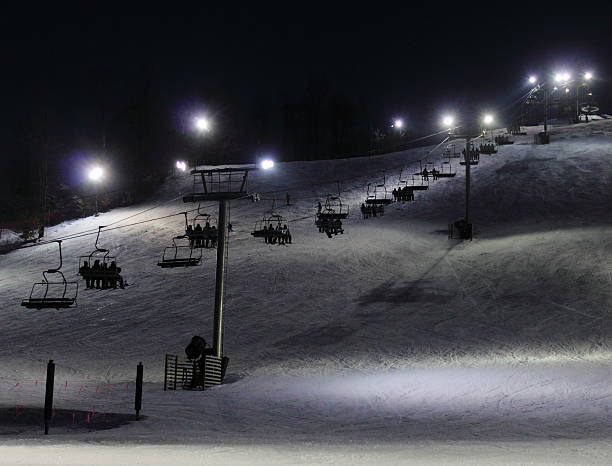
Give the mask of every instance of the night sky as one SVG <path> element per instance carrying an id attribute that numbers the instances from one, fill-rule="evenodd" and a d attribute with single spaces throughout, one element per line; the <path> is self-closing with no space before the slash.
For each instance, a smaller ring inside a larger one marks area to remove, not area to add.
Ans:
<path id="1" fill-rule="evenodd" d="M 283 6 L 256 6 L 181 11 L 181 16 L 170 15 L 142 16 L 139 11 L 71 10 L 37 10 L 35 17 L 25 10 L 6 13 L 0 21 L 0 45 L 3 59 L 2 94 L 3 151 L 11 150 L 11 121 L 28 110 L 34 102 L 48 102 L 50 128 L 57 140 L 75 140 L 96 130 L 96 96 L 101 95 L 109 108 L 120 104 L 132 86 L 149 79 L 167 102 L 177 126 L 184 113 L 206 106 L 203 89 L 210 93 L 218 89 L 234 98 L 233 110 L 245 106 L 240 124 L 248 124 L 244 117 L 256 107 L 277 105 L 283 95 L 299 96 L 314 79 L 357 100 L 369 102 L 381 120 L 402 116 L 415 136 L 438 130 L 439 115 L 448 110 L 459 112 L 466 103 L 492 111 L 526 92 L 525 79 L 531 73 L 543 74 L 561 67 L 573 70 L 591 69 L 597 77 L 597 89 L 605 111 L 612 97 L 607 89 L 612 71 L 609 18 L 539 16 L 522 8 L 520 18 L 491 10 L 491 16 L 477 14 L 461 17 L 444 12 L 395 7 L 384 4 L 370 4 L 366 7 L 311 7 L 290 3 Z"/>

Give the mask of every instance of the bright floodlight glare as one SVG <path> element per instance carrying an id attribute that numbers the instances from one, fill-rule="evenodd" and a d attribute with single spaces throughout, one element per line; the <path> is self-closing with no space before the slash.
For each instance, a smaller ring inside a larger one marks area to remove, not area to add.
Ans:
<path id="1" fill-rule="evenodd" d="M 445 116 L 442 121 L 443 121 L 444 126 L 449 127 L 451 127 L 454 123 L 454 118 L 451 116 Z"/>
<path id="2" fill-rule="evenodd" d="M 531 84 L 535 84 L 537 80 L 537 77 L 535 76 L 530 76 L 528 80 L 529 83 Z"/>
<path id="3" fill-rule="evenodd" d="M 554 81 L 557 82 L 561 82 L 563 79 L 563 77 L 561 73 L 556 73 L 554 77 Z"/>
<path id="4" fill-rule="evenodd" d="M 568 89 L 567 87 L 565 90 L 566 93 L 569 93 L 570 91 L 569 87 Z"/>
<path id="5" fill-rule="evenodd" d="M 88 171 L 88 176 L 91 181 L 98 181 L 102 178 L 104 173 L 101 167 L 97 166 L 90 168 L 89 173 Z"/>
<path id="6" fill-rule="evenodd" d="M 394 127 L 398 128 L 402 128 L 403 124 L 403 121 L 400 119 L 396 119 L 394 122 Z"/>
<path id="7" fill-rule="evenodd" d="M 207 131 L 209 131 L 210 127 L 210 124 L 207 118 L 203 117 L 197 117 L 195 120 L 195 125 L 196 129 L 202 132 Z"/>
<path id="8" fill-rule="evenodd" d="M 492 124 L 494 119 L 492 115 L 488 114 L 483 117 L 483 122 L 487 125 Z"/>
<path id="9" fill-rule="evenodd" d="M 585 72 L 584 77 L 587 80 L 589 80 L 593 78 L 593 74 L 590 72 Z"/>
<path id="10" fill-rule="evenodd" d="M 269 159 L 263 159 L 260 164 L 261 168 L 266 170 L 274 167 L 274 161 Z"/>
<path id="11" fill-rule="evenodd" d="M 187 165 L 185 161 L 177 160 L 176 163 L 176 168 L 182 171 L 186 171 L 187 167 Z"/>

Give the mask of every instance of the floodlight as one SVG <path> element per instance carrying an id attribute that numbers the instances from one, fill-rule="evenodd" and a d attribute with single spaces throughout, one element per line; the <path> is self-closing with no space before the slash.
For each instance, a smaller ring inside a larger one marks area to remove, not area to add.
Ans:
<path id="1" fill-rule="evenodd" d="M 585 72 L 584 75 L 584 79 L 589 80 L 591 80 L 593 78 L 593 74 L 590 72 Z"/>
<path id="2" fill-rule="evenodd" d="M 104 172 L 102 168 L 98 166 L 94 166 L 89 169 L 88 174 L 88 178 L 92 181 L 96 182 L 102 179 Z"/>
<path id="3" fill-rule="evenodd" d="M 197 130 L 201 132 L 208 132 L 210 129 L 210 123 L 208 119 L 204 117 L 200 116 L 201 117 L 196 117 L 194 123 Z"/>
<path id="4" fill-rule="evenodd" d="M 450 128 L 454 123 L 454 117 L 450 116 L 445 116 L 442 121 L 444 126 L 445 126 Z"/>
<path id="5" fill-rule="evenodd" d="M 402 128 L 403 125 L 403 121 L 400 119 L 396 119 L 394 122 L 394 127 L 397 128 Z"/>
<path id="6" fill-rule="evenodd" d="M 528 80 L 529 83 L 531 84 L 535 84 L 537 80 L 537 77 L 535 76 L 530 76 Z"/>
<path id="7" fill-rule="evenodd" d="M 260 164 L 261 168 L 266 170 L 270 169 L 274 167 L 274 161 L 270 159 L 265 159 L 260 162 Z"/>
<path id="8" fill-rule="evenodd" d="M 176 168 L 181 171 L 186 171 L 187 169 L 187 164 L 186 162 L 181 160 L 177 160 L 176 163 Z"/>
<path id="9" fill-rule="evenodd" d="M 483 117 L 483 121 L 485 125 L 490 125 L 494 120 L 493 116 L 489 114 L 487 114 Z"/>

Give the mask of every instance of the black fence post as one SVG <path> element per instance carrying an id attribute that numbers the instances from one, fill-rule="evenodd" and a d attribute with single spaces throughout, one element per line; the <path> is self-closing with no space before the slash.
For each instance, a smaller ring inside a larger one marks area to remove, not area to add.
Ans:
<path id="1" fill-rule="evenodd" d="M 135 399 L 135 404 L 136 418 L 138 421 L 140 411 L 142 407 L 142 398 L 143 376 L 143 366 L 141 361 L 137 366 L 136 388 Z"/>
<path id="2" fill-rule="evenodd" d="M 45 400 L 44 413 L 44 423 L 45 435 L 48 435 L 49 427 L 49 422 L 52 416 L 53 404 L 54 381 L 55 367 L 53 360 L 49 360 L 47 367 L 46 384 Z"/>

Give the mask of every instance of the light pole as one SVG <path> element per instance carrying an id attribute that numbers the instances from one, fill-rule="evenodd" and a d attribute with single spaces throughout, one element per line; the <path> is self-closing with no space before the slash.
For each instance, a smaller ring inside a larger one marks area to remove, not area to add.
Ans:
<path id="1" fill-rule="evenodd" d="M 494 121 L 494 117 L 490 114 L 485 114 L 483 118 L 483 125 L 485 129 L 489 134 L 492 143 L 493 141 L 492 129 L 489 129 L 491 125 L 492 125 Z"/>
<path id="2" fill-rule="evenodd" d="M 193 125 L 195 130 L 198 135 L 202 136 L 210 132 L 212 128 L 211 122 L 209 118 L 203 115 L 197 115 L 193 120 Z M 202 143 L 198 143 L 197 146 L 198 151 L 202 149 Z M 194 164 L 194 168 L 197 168 L 198 163 L 198 159 L 196 156 L 196 160 Z"/>
<path id="3" fill-rule="evenodd" d="M 88 178 L 94 183 L 95 195 L 95 216 L 99 216 L 98 192 L 98 184 L 102 179 L 104 175 L 104 170 L 99 166 L 94 166 L 89 169 L 88 174 Z"/>
<path id="4" fill-rule="evenodd" d="M 396 118 L 391 125 L 392 129 L 393 128 L 397 131 L 398 137 L 398 143 L 396 147 L 400 147 L 401 141 L 402 140 L 404 123 L 402 119 L 400 118 Z"/>
<path id="5" fill-rule="evenodd" d="M 175 163 L 175 167 L 174 172 L 176 176 L 177 172 L 186 172 L 188 165 L 186 161 L 182 160 L 177 160 Z"/>
<path id="6" fill-rule="evenodd" d="M 549 79 L 547 79 L 533 88 L 529 95 L 531 95 L 541 89 L 544 93 L 544 129 L 541 141 L 548 141 L 548 130 L 549 108 L 549 103 L 551 91 L 551 83 Z M 553 82 L 559 84 L 566 83 L 571 79 L 571 75 L 566 72 L 557 72 L 553 78 Z M 528 80 L 529 84 L 535 84 L 538 80 L 536 76 L 530 76 Z M 553 91 L 558 89 L 554 86 Z"/>
<path id="7" fill-rule="evenodd" d="M 588 71 L 583 74 L 583 81 L 579 83 L 577 82 L 575 92 L 575 96 L 576 100 L 575 105 L 576 118 L 576 122 L 579 123 L 580 113 L 579 91 L 582 86 L 586 86 L 586 84 L 593 79 L 593 73 Z M 585 122 L 588 122 L 588 116 L 589 115 L 585 114 Z"/>

